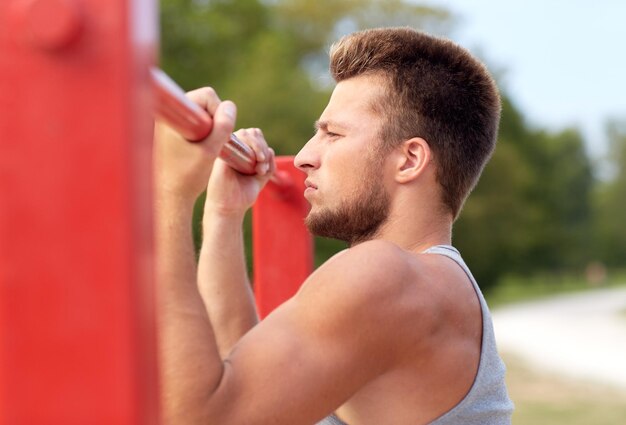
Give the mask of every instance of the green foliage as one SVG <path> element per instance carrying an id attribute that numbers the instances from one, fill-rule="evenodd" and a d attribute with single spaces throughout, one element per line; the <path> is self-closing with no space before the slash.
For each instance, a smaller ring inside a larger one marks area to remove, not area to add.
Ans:
<path id="1" fill-rule="evenodd" d="M 607 132 L 610 142 L 610 154 L 608 160 L 615 174 L 611 180 L 600 184 L 594 194 L 594 207 L 595 215 L 594 228 L 595 238 L 594 245 L 597 257 L 604 260 L 610 266 L 623 266 L 626 262 L 626 226 L 624 222 L 624 217 L 626 213 L 626 121 L 611 121 L 607 126 Z"/>
<path id="2" fill-rule="evenodd" d="M 537 272 L 530 276 L 519 277 L 519 275 L 507 274 L 500 279 L 497 286 L 493 288 L 487 293 L 486 298 L 491 308 L 527 301 L 537 300 L 561 294 L 587 291 L 605 288 L 623 287 L 626 283 L 624 270 L 616 270 L 605 276 L 601 282 L 592 281 L 579 273 L 566 272 L 554 273 Z"/>

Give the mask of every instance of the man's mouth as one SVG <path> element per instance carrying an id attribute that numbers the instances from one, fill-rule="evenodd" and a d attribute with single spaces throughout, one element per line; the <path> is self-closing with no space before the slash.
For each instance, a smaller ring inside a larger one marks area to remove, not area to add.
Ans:
<path id="1" fill-rule="evenodd" d="M 310 194 L 316 191 L 317 190 L 317 186 L 308 180 L 305 180 L 305 186 L 304 195 L 305 197 Z"/>

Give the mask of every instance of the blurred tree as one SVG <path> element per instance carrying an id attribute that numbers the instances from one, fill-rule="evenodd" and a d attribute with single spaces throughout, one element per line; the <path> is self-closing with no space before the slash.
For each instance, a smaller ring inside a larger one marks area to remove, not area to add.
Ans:
<path id="1" fill-rule="evenodd" d="M 571 129 L 555 134 L 537 132 L 534 140 L 541 145 L 535 148 L 534 169 L 537 180 L 532 188 L 531 195 L 543 205 L 542 213 L 535 227 L 535 240 L 530 251 L 530 260 L 536 268 L 552 270 L 583 269 L 591 256 L 591 191 L 594 183 L 591 164 L 584 150 L 584 144 L 579 132 Z"/>
<path id="2" fill-rule="evenodd" d="M 623 221 L 626 213 L 626 120 L 619 121 L 615 120 L 607 123 L 607 133 L 610 143 L 608 163 L 613 167 L 613 177 L 599 185 L 594 195 L 594 220 L 596 259 L 605 262 L 608 266 L 619 267 L 623 268 L 626 263 L 626 226 Z"/>

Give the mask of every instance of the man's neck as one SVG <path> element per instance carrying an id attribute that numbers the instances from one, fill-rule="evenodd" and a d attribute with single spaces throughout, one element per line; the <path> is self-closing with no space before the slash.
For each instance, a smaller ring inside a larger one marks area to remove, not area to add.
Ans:
<path id="1" fill-rule="evenodd" d="M 432 214 L 415 214 L 414 210 L 410 215 L 405 211 L 390 214 L 389 218 L 372 238 L 391 242 L 408 251 L 419 253 L 434 245 L 450 245 L 452 232 L 452 219 L 451 215 Z"/>

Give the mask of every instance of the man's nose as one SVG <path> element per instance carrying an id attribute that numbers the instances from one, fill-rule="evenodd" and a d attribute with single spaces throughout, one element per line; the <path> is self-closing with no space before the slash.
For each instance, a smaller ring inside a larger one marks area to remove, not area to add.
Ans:
<path id="1" fill-rule="evenodd" d="M 319 154 L 315 148 L 316 144 L 316 136 L 313 136 L 302 148 L 298 153 L 294 159 L 294 165 L 299 169 L 304 172 L 310 171 L 311 169 L 315 169 L 319 167 Z"/>

